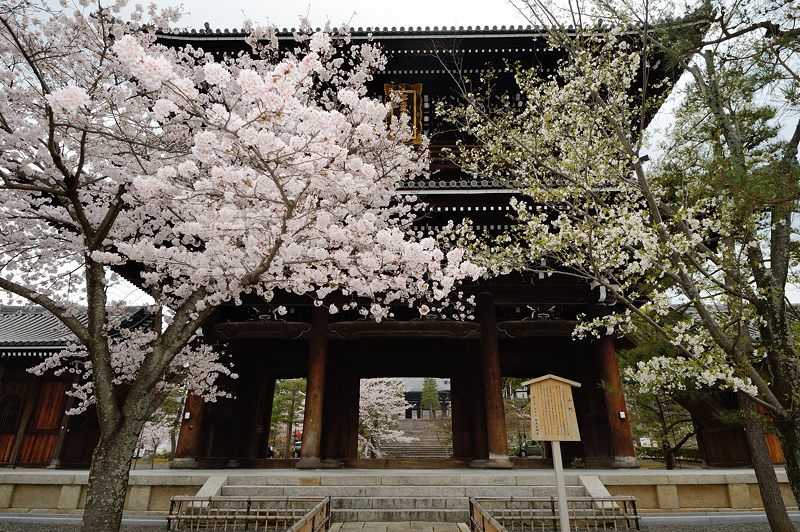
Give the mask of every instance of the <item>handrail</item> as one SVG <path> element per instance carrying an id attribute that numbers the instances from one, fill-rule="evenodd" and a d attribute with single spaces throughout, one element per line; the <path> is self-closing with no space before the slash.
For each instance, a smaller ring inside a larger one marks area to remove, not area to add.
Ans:
<path id="1" fill-rule="evenodd" d="M 169 530 L 237 530 L 260 531 L 317 532 L 329 529 L 331 516 L 330 497 L 257 497 L 235 496 L 209 496 L 203 497 L 181 495 L 170 498 L 170 511 L 167 518 Z"/>
<path id="2" fill-rule="evenodd" d="M 543 530 L 559 530 L 558 498 L 554 497 L 499 497 L 495 498 L 483 497 L 469 497 L 470 528 L 474 532 L 500 532 L 522 530 L 528 531 Z M 636 505 L 636 498 L 631 496 L 618 496 L 600 497 L 576 496 L 567 498 L 567 503 L 571 530 L 639 530 L 641 525 Z"/>

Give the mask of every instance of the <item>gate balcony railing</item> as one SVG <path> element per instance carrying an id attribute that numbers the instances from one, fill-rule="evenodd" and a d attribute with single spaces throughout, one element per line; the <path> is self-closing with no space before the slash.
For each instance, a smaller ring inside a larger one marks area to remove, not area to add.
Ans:
<path id="1" fill-rule="evenodd" d="M 501 532 L 554 531 L 560 529 L 558 498 L 552 497 L 510 498 L 471 498 L 469 499 L 470 525 L 472 532 Z M 568 497 L 567 502 L 570 525 L 571 530 L 579 531 L 618 530 L 640 530 L 640 520 L 636 507 L 636 498 L 629 496 L 618 496 L 614 497 Z"/>
<path id="2" fill-rule="evenodd" d="M 170 511 L 168 517 L 168 530 L 183 531 L 210 531 L 299 532 L 319 532 L 330 528 L 330 497 L 247 497 L 225 496 L 199 497 L 193 496 L 173 496 L 171 500 Z"/>

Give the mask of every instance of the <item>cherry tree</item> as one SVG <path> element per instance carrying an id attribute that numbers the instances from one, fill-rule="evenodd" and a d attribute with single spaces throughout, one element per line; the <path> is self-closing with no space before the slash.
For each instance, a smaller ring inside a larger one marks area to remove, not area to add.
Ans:
<path id="1" fill-rule="evenodd" d="M 131 458 L 141 429 L 172 386 L 183 382 L 189 391 L 210 400 L 226 393 L 217 378 L 232 372 L 198 336 L 201 326 L 219 305 L 249 294 L 270 302 L 278 291 L 307 295 L 321 306 L 333 291 L 351 299 L 340 305 L 376 320 L 392 317 L 390 304 L 424 304 L 433 309 L 464 314 L 463 303 L 447 304 L 448 293 L 460 280 L 481 275 L 482 269 L 464 259 L 462 250 L 441 251 L 434 240 L 411 232 L 415 204 L 397 194 L 398 183 L 427 171 L 427 152 L 410 144 L 407 120 L 386 121 L 390 106 L 367 96 L 364 83 L 386 62 L 373 44 L 353 45 L 345 33 L 301 33 L 295 50 L 280 53 L 273 30 L 251 28 L 251 52 L 220 58 L 193 47 L 170 48 L 157 44 L 155 28 L 176 24 L 178 11 L 134 8 L 131 22 L 123 21 L 124 0 L 105 7 L 86 3 L 54 10 L 46 3 L 13 0 L 0 7 L 0 289 L 49 310 L 75 335 L 76 345 L 43 363 L 36 371 L 80 371 L 83 380 L 73 391 L 80 408 L 95 404 L 101 436 L 92 458 L 83 530 L 108 532 L 119 529 Z M 107 290 L 117 274 L 133 280 L 153 299 L 151 328 L 132 332 L 120 326 L 124 310 L 108 301 Z"/>
<path id="2" fill-rule="evenodd" d="M 516 73 L 523 100 L 522 109 L 487 109 L 486 101 L 465 90 L 466 107 L 451 116 L 483 144 L 479 149 L 461 151 L 462 162 L 473 171 L 491 174 L 521 192 L 513 206 L 518 225 L 499 238 L 486 240 L 464 227 L 460 233 L 490 270 L 500 273 L 520 269 L 582 278 L 603 290 L 608 301 L 617 303 L 617 312 L 585 320 L 574 330 L 576 338 L 621 333 L 637 325 L 667 341 L 678 355 L 653 357 L 630 373 L 645 391 L 658 393 L 710 387 L 736 392 L 744 411 L 743 421 L 758 479 L 773 530 L 792 530 L 766 448 L 757 404 L 771 419 L 784 447 L 787 474 L 796 499 L 800 500 L 800 419 L 796 409 L 799 371 L 794 330 L 798 316 L 788 297 L 796 287 L 800 123 L 797 118 L 799 77 L 797 66 L 799 32 L 795 3 L 754 0 L 736 3 L 706 2 L 688 16 L 676 20 L 670 12 L 661 19 L 649 9 L 657 3 L 603 1 L 575 4 L 566 21 L 545 1 L 518 2 L 535 23 L 553 28 L 550 44 L 567 52 L 555 75 L 545 76 L 533 69 Z M 664 80 L 655 75 L 658 62 L 674 64 L 687 73 L 663 145 L 646 144 L 647 117 L 662 103 Z M 601 14 L 615 26 L 600 32 L 585 13 Z"/>
<path id="3" fill-rule="evenodd" d="M 404 417 L 406 411 L 411 405 L 405 401 L 405 385 L 401 379 L 393 378 L 376 378 L 374 379 L 363 379 L 361 383 L 359 401 L 359 420 L 358 433 L 359 445 L 363 451 L 365 457 L 382 457 L 381 444 L 387 442 L 410 442 L 416 439 L 405 435 L 403 431 L 398 429 L 398 421 Z"/>
<path id="4" fill-rule="evenodd" d="M 135 453 L 137 457 L 140 451 L 146 453 L 150 453 L 150 468 L 153 469 L 155 462 L 155 456 L 160 446 L 169 442 L 171 425 L 166 419 L 151 421 L 147 421 L 140 432 Z"/>

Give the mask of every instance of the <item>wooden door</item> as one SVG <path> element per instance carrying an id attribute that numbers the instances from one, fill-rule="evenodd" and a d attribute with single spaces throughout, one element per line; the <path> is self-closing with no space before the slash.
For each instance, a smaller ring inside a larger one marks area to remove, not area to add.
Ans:
<path id="1" fill-rule="evenodd" d="M 34 407 L 21 444 L 17 464 L 23 466 L 45 466 L 50 464 L 56 445 L 67 398 L 65 393 L 71 384 L 67 382 L 51 381 L 41 381 L 35 400 Z"/>

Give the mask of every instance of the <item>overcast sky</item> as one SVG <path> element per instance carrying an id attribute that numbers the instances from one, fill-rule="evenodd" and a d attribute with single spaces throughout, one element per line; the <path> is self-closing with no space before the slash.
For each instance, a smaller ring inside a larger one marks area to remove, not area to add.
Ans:
<path id="1" fill-rule="evenodd" d="M 421 26 L 516 25 L 528 23 L 507 0 L 405 0 L 401 1 L 367 0 L 260 1 L 256 0 L 187 0 L 183 2 L 164 0 L 155 0 L 155 4 L 167 6 L 181 4 L 188 13 L 181 26 L 201 28 L 208 21 L 212 28 L 240 28 L 246 18 L 261 23 L 270 23 L 280 27 L 297 27 L 300 15 L 308 15 L 313 25 L 322 27 L 327 20 L 336 25 L 346 22 L 355 27 L 380 26 Z"/>

